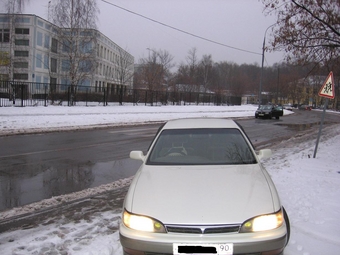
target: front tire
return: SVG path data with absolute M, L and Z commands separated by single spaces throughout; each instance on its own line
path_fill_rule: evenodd
M 286 224 L 287 234 L 287 240 L 286 245 L 288 244 L 290 237 L 290 223 L 289 218 L 284 207 L 282 207 L 283 209 L 284 219 Z

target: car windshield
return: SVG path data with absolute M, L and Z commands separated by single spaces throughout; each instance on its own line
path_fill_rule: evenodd
M 166 129 L 162 131 L 155 143 L 151 151 L 146 164 L 153 165 L 208 165 L 225 164 L 229 165 L 234 164 L 252 164 L 257 163 L 254 155 L 250 147 L 242 133 L 238 129 L 226 128 L 206 128 L 202 129 Z
M 271 110 L 272 106 L 270 105 L 261 105 L 259 108 L 259 109 L 264 110 Z

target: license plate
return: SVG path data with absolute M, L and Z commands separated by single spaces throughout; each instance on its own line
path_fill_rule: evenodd
M 264 114 L 259 114 L 259 116 L 264 116 Z
M 173 246 L 173 254 L 176 255 L 182 255 L 189 254 L 193 255 L 197 254 L 212 255 L 232 255 L 233 253 L 233 244 L 231 243 L 217 244 L 188 244 L 174 243 Z

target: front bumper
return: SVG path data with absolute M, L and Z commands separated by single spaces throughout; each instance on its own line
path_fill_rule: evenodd
M 257 112 L 256 115 L 260 117 L 265 117 L 270 116 L 271 113 L 269 112 Z
M 211 234 L 207 235 L 191 234 L 165 233 L 147 233 L 130 229 L 121 223 L 120 228 L 120 241 L 123 247 L 124 253 L 129 255 L 162 254 L 173 254 L 173 243 L 187 243 L 195 245 L 204 244 L 209 244 L 213 243 L 217 244 L 222 243 L 233 243 L 234 249 L 234 254 L 248 254 L 275 255 L 282 254 L 287 241 L 286 225 L 284 224 L 279 228 L 269 231 L 254 233 L 245 233 Z

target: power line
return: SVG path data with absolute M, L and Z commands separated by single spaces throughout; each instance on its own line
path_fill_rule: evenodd
M 101 0 L 101 1 L 120 9 L 130 13 L 148 20 L 161 25 L 172 29 L 177 31 L 191 36 L 206 41 L 225 47 L 240 51 L 252 54 L 261 55 L 263 55 L 261 53 L 250 51 L 242 49 L 228 45 L 209 39 L 191 33 L 172 26 L 166 24 L 153 19 L 143 15 L 127 9 L 117 5 L 109 2 L 105 0 Z

